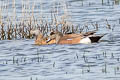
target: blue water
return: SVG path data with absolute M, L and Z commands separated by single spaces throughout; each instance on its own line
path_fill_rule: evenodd
M 75 25 L 79 25 L 81 26 L 85 25 L 89 25 L 91 30 L 92 28 L 93 30 L 92 22 L 95 23 L 97 22 L 99 26 L 98 34 L 106 33 L 108 34 L 104 36 L 99 43 L 88 44 L 66 45 L 55 45 L 57 44 L 38 46 L 34 45 L 34 39 L 14 40 L 1 40 L 0 43 L 0 80 L 97 80 L 120 80 L 120 29 L 120 25 L 119 21 L 120 17 L 120 5 L 113 0 L 107 1 L 109 0 L 104 0 L 104 2 L 102 5 L 102 0 L 50 0 L 42 0 L 42 2 L 39 1 L 41 0 L 30 0 L 29 3 L 31 8 L 35 1 L 35 6 L 34 14 L 36 18 L 40 17 L 41 10 L 44 16 L 48 16 L 47 18 L 49 21 L 51 9 L 56 5 L 59 5 L 56 3 L 60 3 L 59 6 L 63 6 L 64 1 L 68 6 L 67 10 L 70 17 L 69 19 L 67 20 Z M 3 7 L 5 3 L 9 6 L 8 11 L 8 15 L 3 9 L 2 14 L 4 17 L 13 15 L 12 10 L 13 10 L 12 6 L 12 2 L 9 0 L 9 4 L 6 0 L 1 0 L 0 2 Z M 21 13 L 22 13 L 21 9 L 22 9 L 22 0 L 16 0 L 16 13 L 17 18 L 21 18 L 22 17 Z M 108 22 L 114 30 L 108 29 L 106 20 L 107 18 Z M 59 15 L 63 14 L 63 13 L 62 9 L 59 10 L 60 14 Z M 40 4 L 42 4 L 42 11 L 41 9 Z M 27 1 L 24 1 L 24 5 Z

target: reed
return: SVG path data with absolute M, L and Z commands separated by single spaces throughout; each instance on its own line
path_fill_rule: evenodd
M 103 67 L 102 72 L 106 74 L 107 72 L 107 64 L 108 63 L 104 62 L 104 69 Z
M 107 28 L 110 29 L 111 29 L 111 25 L 109 23 L 107 19 L 106 18 Z
M 45 15 L 44 15 L 42 10 L 43 10 L 42 0 L 41 1 L 40 9 L 40 13 L 37 14 L 40 16 L 35 16 L 35 9 L 36 5 L 35 0 L 32 6 L 30 5 L 29 0 L 23 1 L 25 0 L 21 0 L 22 3 L 21 8 L 21 17 L 18 17 L 17 14 L 16 0 L 12 0 L 12 9 L 14 10 L 11 10 L 12 16 L 8 14 L 9 10 L 9 5 L 8 7 L 9 1 L 10 0 L 8 0 L 6 4 L 4 4 L 2 5 L 6 7 L 0 7 L 0 36 L 0 40 L 4 40 L 23 39 L 32 39 L 33 37 L 34 36 L 30 34 L 30 32 L 32 29 L 36 29 L 36 28 L 40 30 L 43 34 L 43 35 L 47 36 L 52 30 L 57 31 L 59 31 L 65 34 L 66 33 L 70 33 L 68 32 L 75 33 L 81 33 L 81 32 L 90 30 L 89 26 L 90 25 L 86 24 L 82 26 L 78 26 L 80 25 L 75 26 L 72 22 L 68 21 L 72 19 L 68 10 L 68 6 L 65 2 L 57 3 L 59 5 L 54 5 L 51 11 L 51 14 L 50 19 Z M 92 22 L 92 26 L 94 27 L 94 29 L 98 30 L 99 26 L 97 21 L 94 25 Z M 109 24 L 107 19 L 106 18 L 107 28 L 111 29 L 111 25 Z M 7 14 L 7 18 L 3 18 L 6 17 L 2 14 L 6 12 Z M 119 22 L 120 24 L 120 19 Z
M 55 61 L 53 64 L 53 67 L 55 67 Z
M 2 15 L 1 6 L 0 9 L 0 26 L 2 23 Z

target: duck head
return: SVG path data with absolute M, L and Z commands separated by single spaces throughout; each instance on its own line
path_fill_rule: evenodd
M 61 38 L 62 36 L 63 38 L 63 34 L 61 32 L 57 31 L 58 32 L 51 32 L 49 37 L 47 41 L 47 43 L 50 41 L 55 39 L 55 43 L 58 44 Z
M 43 38 L 43 34 L 39 31 L 41 30 L 36 29 L 35 30 L 31 30 L 30 33 L 31 34 L 37 37 L 36 38 L 37 40 L 38 36 L 41 38 Z

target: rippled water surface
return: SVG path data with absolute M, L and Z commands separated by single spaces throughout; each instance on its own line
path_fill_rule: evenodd
M 56 2 L 60 3 L 64 2 L 69 5 L 68 6 L 68 10 L 69 14 L 72 18 L 68 20 L 77 25 L 82 25 L 87 23 L 85 22 L 98 22 L 99 26 L 98 34 L 99 33 L 106 33 L 108 34 L 104 36 L 99 43 L 90 44 L 64 45 L 54 45 L 56 44 L 50 45 L 38 46 L 34 45 L 34 39 L 29 40 L 1 40 L 0 43 L 0 80 L 97 80 L 120 80 L 120 20 L 120 9 L 119 0 L 68 0 L 64 1 L 60 0 L 42 0 L 42 6 L 44 15 L 48 15 L 49 17 L 51 9 Z M 39 16 L 40 12 L 40 4 L 41 4 L 40 0 L 31 0 L 29 1 L 31 5 L 35 2 L 36 5 L 35 9 L 35 13 L 36 17 Z M 20 0 L 16 0 L 16 4 L 17 8 L 16 12 L 18 17 L 21 17 L 21 6 L 22 2 Z M 9 9 L 8 14 L 12 16 L 11 10 L 12 2 L 9 1 Z M 106 19 L 107 19 L 109 23 L 114 30 L 107 29 L 106 26 L 107 26 Z M 5 3 L 5 1 L 1 0 L 0 3 Z

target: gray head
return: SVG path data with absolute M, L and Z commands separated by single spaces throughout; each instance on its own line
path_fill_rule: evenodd
M 31 30 L 30 33 L 31 34 L 35 35 L 36 36 L 41 35 L 39 34 L 43 34 L 39 31 L 41 30 L 36 29 L 35 30 Z
M 48 40 L 46 41 L 48 42 L 54 39 L 56 40 L 56 45 L 58 43 L 61 37 L 63 37 L 63 34 L 62 33 L 57 31 L 58 32 L 51 32 Z

